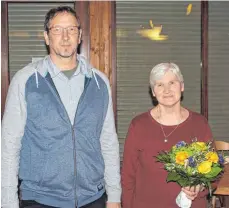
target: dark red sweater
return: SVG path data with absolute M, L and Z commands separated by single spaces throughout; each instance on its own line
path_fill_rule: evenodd
M 178 127 L 168 138 L 168 142 L 164 143 L 164 137 L 159 123 L 151 117 L 149 110 L 148 112 L 142 114 L 133 119 L 130 125 L 124 148 L 124 159 L 122 169 L 122 208 L 151 208 L 155 207 L 160 208 L 173 208 L 178 207 L 175 202 L 176 197 L 181 190 L 181 187 L 177 184 L 173 182 L 166 183 L 167 171 L 164 170 L 162 163 L 156 162 L 155 156 L 157 155 L 159 151 L 168 150 L 179 141 L 185 141 L 189 143 L 194 136 L 200 141 L 207 141 L 212 140 L 212 134 L 207 121 L 203 116 L 197 113 L 189 111 L 189 117 L 182 123 Z M 207 207 L 206 195 L 206 191 L 200 193 L 198 197 L 192 202 L 192 208 L 202 208 Z M 166 136 L 177 126 L 163 126 Z

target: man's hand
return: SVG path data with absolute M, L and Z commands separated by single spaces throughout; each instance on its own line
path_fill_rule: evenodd
M 189 187 L 183 187 L 182 190 L 190 200 L 194 200 L 198 195 L 199 192 L 204 190 L 204 189 L 203 185 L 199 185 L 195 186 L 191 186 L 193 187 L 187 186 Z
M 121 208 L 121 203 L 115 202 L 107 202 L 106 207 L 107 208 Z

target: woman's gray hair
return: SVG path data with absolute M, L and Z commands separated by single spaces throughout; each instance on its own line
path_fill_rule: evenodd
M 152 89 L 156 83 L 156 81 L 160 79 L 164 76 L 166 72 L 170 71 L 175 74 L 180 82 L 184 82 L 183 76 L 179 68 L 176 64 L 172 63 L 161 63 L 159 64 L 158 64 L 151 70 L 150 75 L 150 85 Z

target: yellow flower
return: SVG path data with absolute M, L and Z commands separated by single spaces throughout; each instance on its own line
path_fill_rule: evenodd
M 206 154 L 206 158 L 209 162 L 218 163 L 219 158 L 217 153 L 213 152 L 209 152 Z
M 187 152 L 183 151 L 179 152 L 177 152 L 176 155 L 176 163 L 179 164 L 184 165 L 185 161 L 188 157 L 189 156 Z
M 195 142 L 191 145 L 194 146 L 196 148 L 200 150 L 206 150 L 207 148 L 207 147 L 206 143 L 202 142 Z
M 200 164 L 197 168 L 199 173 L 206 174 L 210 172 L 211 170 L 212 162 L 208 161 L 205 161 L 201 163 Z

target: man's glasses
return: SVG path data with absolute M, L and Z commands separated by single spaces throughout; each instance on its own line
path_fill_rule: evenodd
M 57 35 L 58 35 L 62 34 L 64 30 L 67 30 L 68 34 L 72 34 L 70 35 L 77 34 L 79 31 L 79 26 L 71 26 L 64 28 L 60 26 L 53 26 L 55 27 L 50 27 L 49 30 L 50 30 L 52 34 Z

